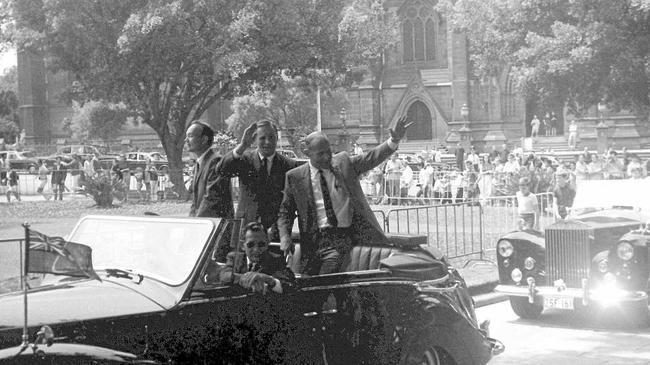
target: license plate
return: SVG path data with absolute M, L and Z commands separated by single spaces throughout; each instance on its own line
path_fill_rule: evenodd
M 551 308 L 560 309 L 564 309 L 573 310 L 574 308 L 573 298 L 557 297 L 544 297 L 544 303 L 543 305 L 545 309 Z

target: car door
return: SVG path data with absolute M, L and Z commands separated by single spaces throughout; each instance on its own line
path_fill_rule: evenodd
M 295 290 L 288 290 L 281 294 L 271 292 L 265 295 L 253 293 L 235 284 L 205 281 L 207 271 L 222 266 L 228 252 L 238 245 L 240 224 L 239 220 L 231 220 L 222 228 L 222 233 L 217 236 L 200 268 L 198 277 L 179 305 L 165 316 L 164 323 L 156 330 L 163 335 L 158 337 L 164 344 L 157 344 L 155 349 L 150 345 L 150 351 L 161 351 L 159 359 L 171 359 L 177 363 L 246 363 L 251 364 L 266 363 L 317 364 L 322 362 L 322 346 L 315 334 L 315 329 L 307 322 L 310 318 L 303 315 L 300 299 L 303 294 Z
M 398 363 L 402 348 L 408 337 L 407 328 L 413 328 L 413 323 L 419 320 L 424 323 L 425 319 L 417 319 L 421 311 L 415 306 L 417 302 L 412 285 L 391 280 L 382 281 L 363 279 L 364 274 L 351 274 L 330 275 L 327 279 L 315 277 L 307 280 L 303 285 L 301 302 L 303 308 L 308 308 L 303 313 L 314 321 L 313 327 L 323 343 L 323 355 L 328 363 L 367 364 Z M 368 273 L 368 279 L 374 274 Z

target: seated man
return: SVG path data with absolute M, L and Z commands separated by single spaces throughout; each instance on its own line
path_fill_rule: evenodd
M 245 228 L 245 237 L 243 245 L 246 254 L 231 252 L 227 255 L 226 265 L 222 269 L 213 271 L 207 274 L 206 281 L 210 282 L 218 277 L 218 281 L 223 284 L 233 283 L 255 292 L 265 294 L 269 289 L 277 293 L 281 293 L 294 284 L 295 278 L 293 272 L 289 269 L 283 256 L 268 251 L 268 238 L 265 229 L 261 223 L 251 222 Z

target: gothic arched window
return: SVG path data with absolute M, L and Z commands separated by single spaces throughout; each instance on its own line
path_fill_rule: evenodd
M 403 55 L 403 62 L 422 61 L 429 61 L 439 59 L 438 48 L 447 47 L 443 44 L 437 44 L 441 41 L 446 41 L 446 35 L 438 35 L 439 32 L 446 31 L 446 26 L 443 21 L 433 10 L 429 5 L 416 2 L 408 7 L 404 13 L 402 27 Z

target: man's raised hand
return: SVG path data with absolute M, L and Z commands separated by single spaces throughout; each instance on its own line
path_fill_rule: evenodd
M 242 155 L 245 150 L 253 143 L 255 139 L 255 135 L 257 128 L 256 122 L 253 122 L 244 132 L 239 146 L 237 146 L 235 151 L 238 155 Z
M 405 135 L 407 130 L 414 122 L 409 121 L 408 116 L 401 116 L 397 122 L 394 129 L 389 129 L 392 141 L 396 142 L 400 141 Z

